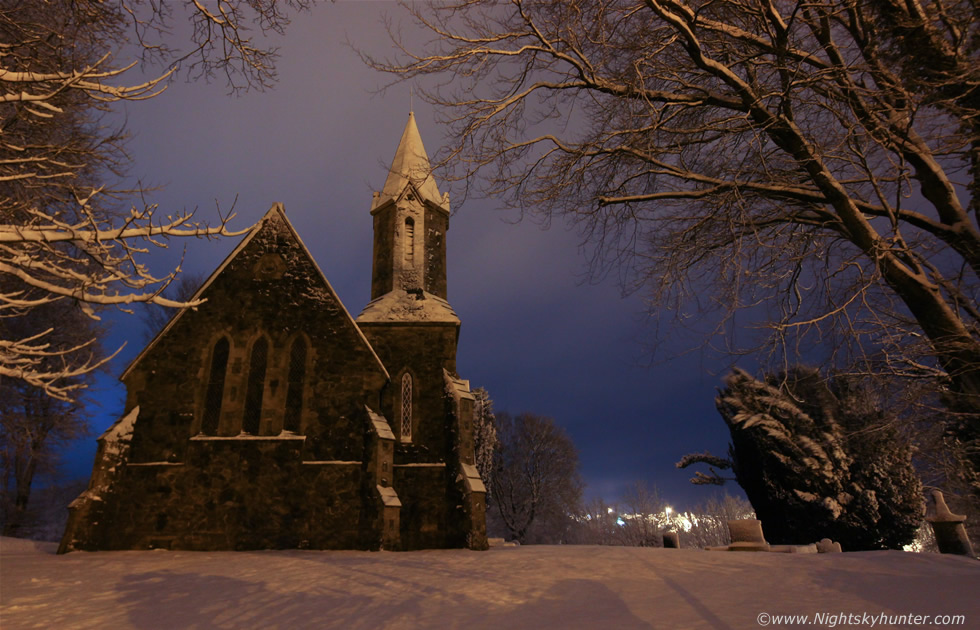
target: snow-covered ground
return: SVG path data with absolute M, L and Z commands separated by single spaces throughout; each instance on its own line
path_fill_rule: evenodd
M 383 628 L 494 628 L 502 630 L 595 628 L 758 629 L 760 615 L 808 615 L 811 627 L 872 627 L 919 627 L 877 615 L 930 615 L 929 626 L 941 615 L 963 615 L 959 628 L 980 628 L 980 562 L 969 558 L 897 552 L 870 552 L 817 555 L 719 552 L 590 546 L 496 548 L 486 552 L 455 550 L 395 553 L 292 551 L 234 552 L 79 552 L 57 557 L 51 544 L 0 539 L 0 626 L 5 630 L 25 628 L 65 629 L 304 628 L 378 629 Z M 795 627 L 803 624 L 762 617 L 773 627 Z

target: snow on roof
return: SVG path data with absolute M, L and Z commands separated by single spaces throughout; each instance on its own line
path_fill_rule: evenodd
M 394 468 L 445 468 L 446 465 L 445 462 L 416 462 L 412 463 L 394 464 L 393 465 Z
M 194 301 L 199 299 L 215 280 L 235 258 L 255 237 L 270 219 L 277 217 L 281 220 L 300 246 L 303 252 L 307 256 L 323 283 L 346 317 L 354 326 L 356 333 L 371 352 L 377 364 L 386 378 L 390 378 L 389 374 L 375 351 L 356 323 L 348 310 L 332 287 L 299 235 L 286 216 L 283 204 L 276 202 L 266 213 L 226 258 L 208 277 L 188 301 Z M 173 316 L 168 324 L 161 330 L 157 334 L 130 363 L 120 375 L 120 380 L 125 379 L 139 362 L 175 324 L 184 314 L 188 309 L 181 309 Z
M 414 117 L 414 113 L 410 112 L 409 117 L 398 146 L 382 191 L 374 200 L 372 210 L 400 197 L 410 185 L 422 199 L 431 203 L 448 213 L 448 197 L 442 195 L 432 175 L 432 169 Z
M 410 322 L 429 323 L 451 323 L 459 325 L 460 320 L 450 305 L 446 300 L 435 295 L 424 291 L 416 291 L 410 292 L 403 289 L 396 289 L 373 300 L 367 304 L 356 319 L 357 323 Z
M 110 479 L 117 470 L 119 465 L 124 463 L 128 453 L 135 426 L 141 408 L 137 405 L 119 419 L 100 435 L 97 441 L 100 445 L 96 457 L 96 462 L 87 487 L 81 494 L 70 503 L 69 507 L 78 508 L 90 501 L 102 501 L 102 494 L 107 491 L 110 485 Z
M 458 378 L 443 368 L 445 382 L 449 389 L 451 395 L 457 400 L 463 398 L 471 400 L 476 400 L 470 390 L 470 385 L 469 381 Z
M 383 487 L 379 485 L 376 487 L 385 507 L 401 507 L 402 504 L 393 487 Z
M 375 432 L 381 439 L 390 439 L 394 440 L 395 436 L 391 430 L 389 425 L 383 416 L 375 412 L 369 407 L 365 405 L 368 414 Z
M 464 481 L 466 488 L 469 492 L 486 493 L 487 490 L 482 480 L 476 467 L 472 465 L 460 462 L 461 470 L 459 478 Z
M 119 419 L 104 432 L 97 440 L 104 443 L 107 452 L 117 452 L 119 444 L 129 442 L 132 437 L 135 423 L 141 408 L 137 405 L 132 408 L 129 412 Z
M 228 436 L 220 436 L 200 434 L 190 437 L 189 440 L 194 441 L 306 441 L 306 435 L 299 435 L 289 432 L 284 432 L 277 435 L 255 435 L 243 432 L 236 435 Z

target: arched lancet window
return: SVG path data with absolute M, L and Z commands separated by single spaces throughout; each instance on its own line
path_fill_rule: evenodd
M 212 352 L 201 430 L 205 435 L 216 435 L 219 425 L 226 369 L 229 355 L 229 342 L 227 338 L 223 337 L 216 342 Z
M 251 352 L 245 402 L 242 430 L 247 433 L 257 436 L 259 432 L 268 350 L 268 341 L 263 337 L 255 342 Z
M 401 422 L 400 435 L 402 439 L 409 442 L 412 438 L 413 400 L 413 383 L 412 376 L 407 372 L 402 376 L 401 391 Z
M 410 267 L 414 266 L 415 232 L 414 220 L 410 217 L 405 218 L 405 232 L 404 255 L 404 262 L 406 266 Z
M 303 387 L 304 383 L 307 352 L 307 344 L 303 338 L 299 337 L 293 342 L 290 353 L 288 378 L 284 424 L 284 429 L 288 431 L 299 432 L 301 427 L 301 414 L 303 406 Z

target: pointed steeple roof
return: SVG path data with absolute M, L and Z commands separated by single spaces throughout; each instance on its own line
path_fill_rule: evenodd
M 390 200 L 399 198 L 410 184 L 422 199 L 448 211 L 448 200 L 439 192 L 413 113 L 411 111 L 397 149 L 388 175 L 379 197 L 377 197 L 373 206 L 377 207 Z

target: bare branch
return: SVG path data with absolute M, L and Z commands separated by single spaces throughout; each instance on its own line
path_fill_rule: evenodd
M 940 0 L 924 5 L 885 0 L 856 5 L 844 0 L 809 2 L 647 0 L 546 2 L 461 0 L 403 5 L 406 12 L 431 38 L 422 46 L 408 45 L 390 28 L 399 56 L 384 59 L 362 51 L 365 62 L 401 81 L 430 80 L 424 95 L 451 129 L 455 143 L 439 156 L 444 178 L 462 182 L 465 194 L 487 195 L 547 224 L 557 217 L 576 223 L 591 251 L 590 262 L 596 275 L 619 270 L 626 291 L 643 290 L 655 317 L 674 316 L 674 324 L 689 325 L 695 312 L 713 321 L 706 334 L 730 352 L 766 352 L 777 366 L 804 352 L 837 364 L 931 379 L 956 414 L 980 412 L 980 230 L 977 225 L 980 158 L 980 63 L 975 46 L 980 30 L 973 6 L 962 0 Z M 757 323 L 752 331 L 735 320 L 745 310 Z

